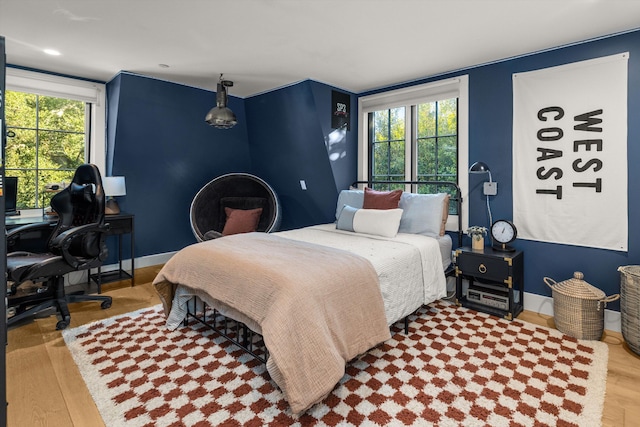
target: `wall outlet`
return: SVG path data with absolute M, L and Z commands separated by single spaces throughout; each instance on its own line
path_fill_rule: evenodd
M 494 196 L 497 195 L 497 182 L 485 182 L 484 185 L 483 192 L 484 190 L 484 195 L 490 196 Z

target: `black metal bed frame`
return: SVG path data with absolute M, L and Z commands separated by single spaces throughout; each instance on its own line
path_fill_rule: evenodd
M 194 296 L 187 304 L 187 315 L 183 321 L 184 327 L 188 326 L 190 319 L 216 332 L 230 342 L 239 347 L 261 363 L 266 363 L 269 355 L 268 350 L 261 335 L 248 327 L 243 323 L 235 320 L 222 314 L 216 308 L 211 308 L 208 304 Z
M 243 323 L 226 316 L 197 297 L 193 297 L 187 305 L 187 314 L 183 322 L 184 327 L 189 324 L 189 319 L 214 331 L 231 343 L 243 350 L 260 362 L 266 364 L 269 354 L 261 334 L 255 332 Z M 356 189 L 358 185 L 365 184 L 373 185 L 380 184 L 427 185 L 453 187 L 455 196 L 451 196 L 450 200 L 456 203 L 458 219 L 458 246 L 462 246 L 462 221 L 461 217 L 462 199 L 461 193 L 457 184 L 444 181 L 356 181 L 351 185 Z M 403 320 L 404 332 L 408 335 L 409 325 L 409 314 Z M 448 278 L 454 270 L 450 265 L 444 273 Z

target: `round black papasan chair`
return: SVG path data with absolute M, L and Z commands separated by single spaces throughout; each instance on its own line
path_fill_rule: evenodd
M 277 231 L 281 221 L 281 207 L 276 193 L 266 182 L 257 176 L 246 173 L 230 173 L 215 178 L 198 191 L 191 204 L 190 211 L 191 227 L 196 239 L 200 242 L 221 236 L 226 220 L 225 208 L 248 210 L 262 208 L 262 210 L 256 231 L 267 232 Z

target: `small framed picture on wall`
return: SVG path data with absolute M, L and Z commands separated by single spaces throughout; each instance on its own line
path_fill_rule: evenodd
M 350 95 L 339 91 L 332 91 L 332 107 L 331 126 L 334 130 L 340 128 L 346 125 L 346 130 L 350 130 Z

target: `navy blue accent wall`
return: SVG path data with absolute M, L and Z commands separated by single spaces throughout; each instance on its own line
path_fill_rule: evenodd
M 250 145 L 252 170 L 271 185 L 278 194 L 282 207 L 282 220 L 281 229 L 290 229 L 322 223 L 333 222 L 335 218 L 335 205 L 339 188 L 345 188 L 356 178 L 357 156 L 357 137 L 354 131 L 347 132 L 343 156 L 334 162 L 330 161 L 325 139 L 331 131 L 331 87 L 317 82 L 305 81 L 298 84 L 249 98 L 245 102 L 249 125 L 248 130 Z M 306 181 L 307 190 L 301 189 L 300 180 Z M 353 121 L 351 129 L 356 129 Z M 356 105 L 354 95 L 352 104 Z
M 325 145 L 332 170 L 335 183 L 338 192 L 343 189 L 347 189 L 354 181 L 357 175 L 358 142 L 357 137 L 357 96 L 349 92 L 331 87 L 324 84 L 309 80 L 315 101 L 317 112 L 317 117 L 323 133 Z M 334 132 L 339 132 L 331 127 L 332 99 L 332 93 L 334 90 L 340 92 L 350 94 L 349 130 L 344 132 L 344 138 L 338 142 L 330 141 L 331 137 Z M 337 193 L 335 196 L 337 203 Z
M 492 172 L 493 180 L 498 182 L 498 195 L 490 198 L 494 220 L 500 218 L 512 219 L 512 96 L 512 74 L 534 70 L 626 52 L 630 53 L 628 65 L 628 158 L 619 160 L 621 164 L 628 164 L 629 252 L 623 252 L 522 240 L 517 240 L 513 246 L 525 252 L 525 292 L 550 296 L 552 291 L 543 283 L 543 277 L 548 276 L 558 281 L 570 278 L 574 271 L 582 271 L 587 281 L 610 295 L 619 292 L 619 274 L 616 269 L 621 265 L 640 264 L 640 222 L 634 220 L 640 216 L 640 168 L 635 166 L 640 160 L 640 123 L 637 119 L 640 115 L 640 30 L 629 33 L 610 37 L 488 65 L 468 69 L 412 83 L 418 84 L 464 74 L 469 74 L 470 103 L 469 108 L 469 162 L 482 161 L 488 164 Z M 487 176 L 471 175 L 468 199 L 470 203 L 470 224 L 487 225 L 487 218 L 485 198 L 482 194 L 482 183 L 487 180 Z M 603 230 L 584 230 L 596 235 L 607 231 Z M 619 310 L 619 303 L 612 303 L 607 308 Z M 577 212 L 576 215 L 588 215 L 588 212 Z M 609 206 L 613 210 L 621 207 Z M 406 84 L 394 87 L 410 86 Z
M 249 172 L 250 161 L 244 101 L 230 96 L 228 106 L 238 117 L 238 125 L 231 129 L 223 130 L 211 127 L 203 121 L 206 114 L 216 103 L 215 93 L 208 91 L 122 72 L 106 85 L 109 96 L 108 145 L 112 158 L 111 175 L 125 176 L 127 195 L 118 199 L 121 210 L 135 214 L 136 239 L 136 257 L 175 251 L 196 241 L 190 229 L 189 209 L 191 201 L 199 189 L 215 177 L 230 172 Z

